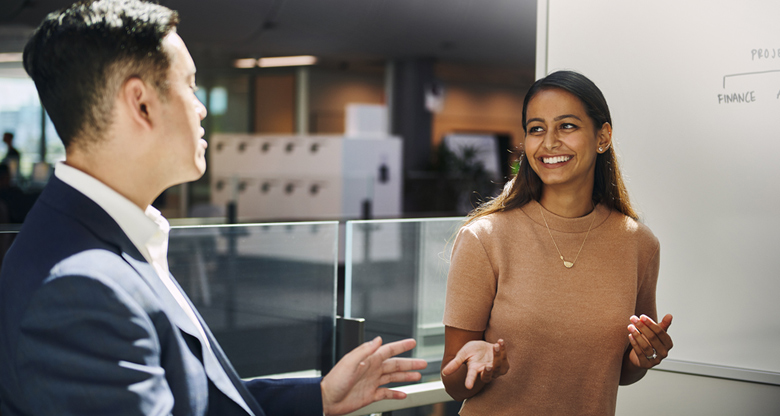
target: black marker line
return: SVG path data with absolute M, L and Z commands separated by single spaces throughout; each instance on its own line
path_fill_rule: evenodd
M 739 76 L 750 75 L 760 74 L 776 72 L 780 72 L 780 70 L 768 70 L 770 71 L 765 71 L 748 73 L 744 73 L 725 75 L 723 78 L 723 88 L 725 89 L 726 78 L 729 77 Z

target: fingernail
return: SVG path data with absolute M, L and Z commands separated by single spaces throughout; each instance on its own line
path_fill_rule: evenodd
M 633 324 L 631 324 L 628 326 L 628 330 L 631 332 L 638 332 L 636 328 Z
M 635 316 L 631 316 L 630 321 L 636 324 L 637 323 L 639 322 L 639 318 Z
M 649 317 L 643 314 L 640 319 L 644 322 L 647 322 L 649 319 Z

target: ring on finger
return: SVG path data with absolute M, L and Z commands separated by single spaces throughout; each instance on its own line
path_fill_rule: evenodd
M 646 354 L 646 359 L 650 361 L 654 360 L 658 357 L 657 352 L 653 347 L 653 351 L 652 356 L 647 356 Z

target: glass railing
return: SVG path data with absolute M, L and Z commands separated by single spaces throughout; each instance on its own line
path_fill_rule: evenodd
M 334 361 L 334 340 L 336 301 L 338 222 L 302 222 L 269 224 L 174 227 L 171 232 L 169 247 L 169 262 L 171 271 L 197 307 L 240 375 L 246 377 L 298 373 L 318 374 L 331 368 Z
M 203 317 L 241 377 L 300 375 L 313 376 L 329 371 L 335 361 L 335 345 L 338 221 L 326 222 L 312 222 L 235 225 L 172 226 L 169 248 L 169 265 L 171 271 Z M 0 231 L 0 260 L 16 235 L 18 227 L 13 226 L 8 231 Z
M 417 339 L 418 345 L 413 354 L 430 362 L 429 371 L 438 374 L 438 365 L 443 355 L 444 337 L 443 316 L 447 275 L 452 244 L 457 231 L 463 222 L 463 218 L 437 218 L 433 219 L 348 221 L 346 225 L 345 276 L 344 316 L 365 319 L 365 336 L 367 340 L 379 334 L 388 341 L 410 337 Z
M 4 259 L 7 251 L 10 247 L 17 235 L 21 225 L 17 224 L 0 224 L 0 267 L 2 267 L 2 262 Z

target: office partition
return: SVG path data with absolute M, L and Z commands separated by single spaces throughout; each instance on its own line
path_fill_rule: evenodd
M 350 221 L 346 223 L 344 316 L 365 319 L 366 340 L 378 334 L 389 340 L 413 337 L 419 342 L 412 355 L 427 360 L 432 363 L 441 361 L 444 342 L 444 328 L 442 323 L 447 275 L 452 245 L 456 234 L 464 218 L 432 218 L 422 219 Z M 429 372 L 438 374 L 438 364 L 429 365 Z

